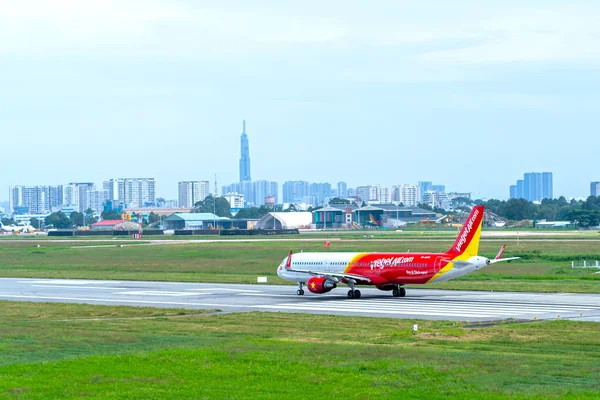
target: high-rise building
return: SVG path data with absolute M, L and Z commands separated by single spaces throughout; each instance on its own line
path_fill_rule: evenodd
M 546 198 L 553 198 L 553 176 L 551 172 L 538 173 L 532 172 L 530 173 L 524 173 L 524 180 L 518 180 L 516 185 L 512 185 L 510 191 L 510 198 L 522 198 L 528 201 L 540 201 Z
M 278 199 L 279 199 L 278 192 L 278 186 L 277 182 L 264 180 L 261 180 L 253 182 L 254 200 L 255 205 L 259 206 L 266 204 L 266 197 L 273 197 L 274 204 L 279 204 Z
M 155 181 L 154 178 L 119 178 L 105 181 L 103 187 L 108 193 L 109 200 L 115 200 L 123 203 L 127 208 L 143 207 L 152 205 L 156 203 Z
M 89 208 L 95 212 L 102 212 L 104 208 L 104 205 L 108 199 L 108 192 L 105 190 L 93 190 L 88 192 L 88 196 L 89 202 L 87 206 L 82 212 L 85 213 Z
M 50 213 L 53 207 L 62 205 L 62 186 L 58 185 L 53 186 L 44 185 L 40 186 L 9 186 L 9 207 L 11 212 L 13 212 L 18 208 L 26 208 L 30 214 L 43 214 Z
M 381 204 L 387 204 L 391 202 L 391 195 L 390 188 L 388 187 L 378 186 L 377 195 L 377 201 Z
M 541 196 L 540 201 L 545 198 L 552 199 L 553 197 L 553 174 L 550 172 L 542 172 L 542 192 Z
M 422 199 L 422 202 L 429 205 L 433 208 L 439 208 L 446 209 L 450 208 L 450 202 L 446 193 L 432 190 L 428 190 L 424 195 Z
M 418 186 L 413 184 L 405 184 L 401 185 L 397 185 L 393 186 L 392 191 L 392 201 L 399 202 L 403 203 L 406 206 L 414 206 L 418 205 L 420 198 L 420 190 Z
M 425 193 L 430 190 L 431 190 L 432 182 L 430 181 L 419 181 L 418 184 L 420 190 L 420 194 L 421 198 L 423 198 Z
M 228 185 L 222 187 L 222 193 L 238 193 L 244 196 L 245 204 L 252 207 L 257 206 L 254 202 L 254 187 L 252 181 L 243 181 L 241 182 L 235 183 Z
M 366 203 L 377 203 L 384 204 L 389 203 L 392 199 L 391 193 L 389 188 L 378 184 L 374 185 L 360 186 L 356 188 L 356 195 L 361 198 L 362 201 Z
M 600 182 L 591 182 L 590 187 L 590 195 L 593 196 L 600 196 Z
M 238 193 L 227 193 L 222 196 L 229 202 L 231 208 L 237 208 L 239 209 L 244 208 L 245 203 L 243 195 Z
M 517 180 L 516 189 L 516 198 L 524 198 L 524 180 Z
M 348 193 L 347 188 L 347 184 L 344 182 L 338 182 L 337 187 L 337 197 L 342 198 L 343 198 L 347 197 Z
M 287 181 L 282 185 L 283 195 L 283 203 L 301 203 L 303 198 L 310 195 L 310 186 L 309 182 L 303 181 Z
M 246 132 L 246 123 L 244 119 L 243 124 L 243 130 L 240 141 L 241 149 L 241 156 L 239 162 L 240 182 L 245 181 L 251 181 L 251 173 L 250 162 L 249 145 L 248 138 Z
M 180 207 L 193 208 L 197 202 L 204 200 L 210 192 L 210 186 L 209 181 L 182 181 L 178 183 L 178 203 Z
M 309 195 L 313 197 L 313 205 L 321 205 L 325 202 L 327 202 L 331 196 L 331 183 L 311 183 L 310 186 Z

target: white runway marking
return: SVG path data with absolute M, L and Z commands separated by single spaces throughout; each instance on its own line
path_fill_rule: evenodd
M 129 291 L 125 292 L 120 292 L 114 293 L 120 295 L 134 295 L 147 296 L 145 295 L 154 296 L 175 296 L 173 297 L 182 296 L 187 296 L 206 295 L 213 294 L 211 293 L 200 293 L 178 292 L 156 291 Z
M 282 297 L 293 298 L 298 297 L 297 295 L 289 294 L 279 294 L 259 293 L 240 293 L 237 295 L 242 296 L 250 296 L 269 297 Z
M 261 291 L 253 290 L 235 289 L 227 288 L 213 287 L 215 288 L 197 289 L 185 289 L 188 291 L 204 291 L 208 290 L 217 291 L 227 291 L 249 293 L 261 293 Z
M 576 313 L 586 311 L 600 310 L 600 308 L 595 306 L 522 304 L 518 303 L 477 303 L 419 300 L 400 299 L 386 300 L 341 300 L 295 303 L 288 303 L 273 305 L 258 305 L 254 307 L 261 309 L 273 309 L 303 311 L 309 312 L 314 311 L 347 312 L 370 314 L 396 314 L 420 316 L 443 316 L 482 318 L 531 318 L 546 315 Z
M 103 284 L 115 284 L 122 283 L 119 281 L 106 281 L 84 280 L 80 280 L 58 279 L 45 279 L 47 280 L 25 281 L 17 281 L 18 283 L 29 284 L 35 283 L 36 284 L 49 284 L 72 285 L 85 285 L 92 284 L 96 285 Z
M 31 287 L 36 287 L 55 288 L 59 288 L 80 289 L 87 289 L 108 290 L 126 290 L 129 288 L 111 287 L 102 287 L 84 286 L 76 287 L 78 286 L 60 285 L 31 285 Z

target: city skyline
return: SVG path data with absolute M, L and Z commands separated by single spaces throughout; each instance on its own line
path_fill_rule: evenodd
M 11 170 L 0 175 L 0 187 L 69 181 L 101 183 L 105 176 L 152 176 L 160 183 L 157 189 L 162 197 L 177 198 L 177 181 L 218 176 L 219 182 L 236 182 L 239 177 L 239 122 L 246 117 L 251 125 L 252 180 L 331 182 L 343 180 L 351 187 L 379 183 L 386 186 L 427 180 L 444 183 L 449 190 L 474 192 L 475 197 L 507 199 L 507 187 L 524 171 L 554 171 L 554 196 L 583 197 L 589 193 L 589 183 L 600 178 L 564 153 L 572 138 L 587 144 L 576 149 L 578 160 L 593 160 L 600 140 L 594 129 L 600 122 L 600 81 L 596 72 L 600 56 L 597 44 L 599 4 L 588 1 L 564 3 L 548 1 L 433 2 L 401 2 L 383 0 L 377 8 L 366 2 L 250 3 L 235 0 L 226 3 L 94 0 L 83 2 L 59 0 L 52 2 L 6 2 L 0 14 L 0 129 L 3 133 L 3 164 Z

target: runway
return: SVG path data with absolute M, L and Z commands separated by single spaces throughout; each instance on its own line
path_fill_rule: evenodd
M 595 294 L 494 292 L 458 291 L 408 288 L 406 298 L 393 298 L 390 292 L 383 292 L 376 289 L 360 287 L 362 298 L 350 300 L 346 298 L 347 288 L 341 287 L 321 296 L 308 292 L 303 296 L 296 296 L 296 286 L 221 284 L 133 281 L 0 278 L 0 300 L 77 303 L 219 310 L 223 312 L 245 312 L 256 311 L 348 315 L 414 319 L 468 321 L 531 320 L 569 319 L 600 322 L 600 295 Z

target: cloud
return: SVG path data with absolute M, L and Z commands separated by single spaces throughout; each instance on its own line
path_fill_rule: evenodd
M 460 64 L 493 64 L 515 62 L 567 61 L 594 62 L 600 61 L 600 47 L 597 43 L 600 36 L 600 26 L 597 22 L 599 7 L 575 5 L 549 9 L 507 9 L 498 15 L 478 21 L 472 21 L 464 28 L 469 30 L 482 41 L 476 45 L 426 52 L 416 57 L 417 61 L 429 63 Z

